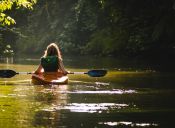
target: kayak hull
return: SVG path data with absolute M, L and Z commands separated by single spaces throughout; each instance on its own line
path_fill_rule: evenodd
M 55 73 L 55 72 L 53 73 L 46 73 L 36 74 L 32 74 L 32 83 L 36 85 L 47 85 L 51 84 L 54 85 L 60 85 L 67 84 L 68 82 L 68 76 L 64 76 L 59 74 L 60 73 Z

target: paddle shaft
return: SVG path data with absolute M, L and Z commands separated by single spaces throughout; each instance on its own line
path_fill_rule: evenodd
M 31 72 L 16 72 L 16 74 L 25 74 L 23 75 L 31 74 L 35 74 Z M 70 74 L 89 74 L 86 72 L 69 72 L 71 73 L 67 73 Z
M 34 74 L 31 72 L 16 72 L 16 74 L 25 74 L 23 75 Z
M 71 73 L 67 73 L 70 74 L 89 74 L 86 72 L 69 72 Z
M 101 77 L 106 75 L 107 71 L 108 70 L 91 70 L 87 72 L 68 72 L 68 74 L 86 74 L 92 77 Z M 18 74 L 27 74 L 25 75 L 30 74 L 35 74 L 32 72 L 17 72 L 13 70 L 8 69 L 6 70 L 0 70 L 0 77 L 3 78 L 10 78 Z

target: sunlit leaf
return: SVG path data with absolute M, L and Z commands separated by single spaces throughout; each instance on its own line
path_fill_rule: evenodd
M 33 9 L 33 7 L 32 7 L 36 2 L 36 0 L 1 0 L 0 3 L 0 21 L 1 25 L 6 26 L 4 25 L 8 25 L 15 24 L 16 23 L 14 19 L 4 13 L 6 10 L 11 10 L 14 5 L 17 7 L 15 8 L 21 8 L 21 7 L 29 9 Z

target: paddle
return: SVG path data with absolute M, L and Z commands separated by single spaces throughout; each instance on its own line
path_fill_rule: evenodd
M 95 70 L 91 70 L 87 72 L 71 72 L 67 74 L 86 74 L 92 77 L 102 77 L 106 75 L 107 74 L 107 70 L 97 69 Z
M 91 70 L 87 72 L 71 72 L 67 74 L 86 74 L 92 77 L 102 77 L 106 75 L 107 74 L 107 70 L 101 70 L 97 69 L 99 70 L 95 69 L 97 70 Z M 0 78 L 10 78 L 18 74 L 34 74 L 31 72 L 17 72 L 13 70 L 7 69 L 3 69 L 5 70 L 0 70 Z
M 13 70 L 7 69 L 3 69 L 5 70 L 0 70 L 0 78 L 10 78 L 18 74 L 33 74 L 30 72 L 16 72 Z

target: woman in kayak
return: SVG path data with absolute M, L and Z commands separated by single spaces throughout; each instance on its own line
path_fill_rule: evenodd
M 35 74 L 39 74 L 43 72 L 58 72 L 62 75 L 66 75 L 68 73 L 65 69 L 63 64 L 62 59 L 61 53 L 58 46 L 54 43 L 52 43 L 48 45 L 42 58 L 41 59 L 40 65 L 38 67 L 35 72 Z

